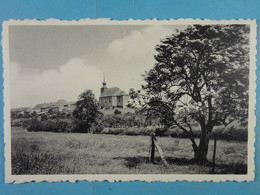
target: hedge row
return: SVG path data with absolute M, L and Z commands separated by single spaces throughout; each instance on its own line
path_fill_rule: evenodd
M 69 121 L 59 120 L 61 119 L 56 120 L 52 120 L 38 121 L 37 119 L 33 119 L 32 118 L 31 123 L 27 128 L 28 131 L 35 131 L 35 132 L 39 131 L 56 132 L 70 132 L 70 123 Z
M 156 133 L 156 136 L 163 136 L 183 138 L 188 138 L 189 136 L 181 130 L 179 128 L 175 127 L 166 130 L 162 128 L 148 127 L 118 128 L 104 128 L 100 125 L 95 124 L 91 128 L 91 132 L 94 133 L 106 134 L 135 136 L 140 135 L 147 136 L 152 133 Z M 24 120 L 23 123 L 18 123 L 30 131 L 36 131 L 59 132 L 65 132 L 69 133 L 80 132 L 77 125 L 73 123 L 73 121 L 69 119 L 60 119 L 50 120 L 50 119 L 43 121 L 38 121 L 36 118 L 31 120 Z M 248 136 L 247 123 L 234 122 L 229 125 L 225 127 L 226 126 L 218 126 L 214 128 L 212 133 L 211 138 L 216 137 L 219 139 L 228 140 L 246 141 Z M 198 127 L 194 127 L 194 134 L 196 138 L 200 138 L 200 131 Z
M 22 125 L 30 132 L 32 131 L 37 132 L 41 131 L 54 132 L 60 132 L 71 133 L 82 132 L 82 129 L 79 128 L 79 125 L 75 124 L 72 119 L 56 119 L 54 120 L 50 119 L 42 121 L 40 121 L 36 119 L 32 119 L 29 125 Z M 91 127 L 90 132 L 94 133 L 98 133 L 102 131 L 104 129 L 96 124 Z
M 155 132 L 157 137 L 158 136 L 164 136 L 182 138 L 187 138 L 190 136 L 181 130 L 175 127 L 167 130 L 162 128 L 105 128 L 101 133 L 105 134 L 124 135 L 128 135 L 132 136 L 137 135 L 142 135 L 146 136 L 151 134 Z M 224 127 L 226 126 L 219 126 L 214 128 L 212 134 L 211 133 L 211 138 L 215 137 L 219 139 L 226 140 L 247 141 L 248 136 L 247 125 L 238 123 L 238 125 L 236 122 Z M 193 128 L 195 129 L 194 134 L 195 138 L 199 138 L 200 137 L 200 133 L 199 128 Z

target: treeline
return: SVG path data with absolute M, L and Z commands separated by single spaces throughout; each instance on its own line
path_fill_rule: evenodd
M 114 114 L 106 115 L 92 125 L 90 129 L 90 133 L 101 134 L 126 135 L 132 136 L 136 136 L 140 135 L 147 136 L 152 133 L 156 133 L 156 136 L 165 136 L 179 138 L 187 138 L 190 136 L 185 133 L 177 127 L 175 126 L 168 128 L 161 126 L 159 122 L 155 120 L 153 121 L 146 120 L 146 117 L 133 113 L 128 113 L 122 114 L 116 109 Z M 68 133 L 75 133 L 82 132 L 82 127 L 78 124 L 70 117 L 64 117 L 56 118 L 44 116 L 40 120 L 36 118 L 29 119 L 25 119 L 18 123 L 12 125 L 17 126 L 22 126 L 30 132 L 34 131 L 35 132 L 43 131 L 47 132 Z M 219 139 L 228 140 L 247 141 L 248 132 L 247 129 L 247 121 L 241 122 L 235 121 L 227 126 L 216 126 L 213 130 L 211 138 L 216 137 Z M 200 137 L 200 129 L 194 125 L 193 128 L 195 137 L 198 138 Z
M 150 126 L 146 127 L 142 127 L 124 128 L 104 128 L 101 133 L 104 134 L 125 135 L 133 136 L 138 135 L 152 135 L 150 134 L 155 132 L 156 136 L 160 136 L 165 137 L 163 136 L 178 138 L 189 138 L 189 135 L 184 132 L 177 127 L 178 126 L 173 126 L 169 128 L 159 127 Z M 242 123 L 237 121 L 235 121 L 230 124 L 226 126 L 223 125 L 215 127 L 210 137 L 212 139 L 216 137 L 217 139 L 228 140 L 243 141 L 247 141 L 248 137 L 247 122 Z M 195 139 L 196 138 L 200 138 L 201 134 L 199 127 L 194 127 L 193 125 L 194 133 L 193 131 Z
M 13 126 L 22 126 L 29 131 L 40 131 L 61 132 L 75 133 L 86 132 L 84 129 L 85 127 L 71 116 L 66 115 L 58 114 L 54 117 L 53 115 L 48 115 L 44 114 L 39 117 L 19 119 L 20 120 L 13 120 L 12 123 Z M 153 125 L 153 127 L 157 127 L 160 125 L 155 121 L 151 122 L 150 120 L 146 120 L 146 118 L 136 113 L 129 112 L 122 114 L 120 110 L 116 109 L 113 114 L 104 115 L 96 120 L 91 124 L 89 133 L 99 133 L 103 132 L 103 131 L 107 133 L 107 129 L 117 129 L 122 128 L 126 129 L 131 128 L 138 129 L 142 128 L 143 129 L 147 129 L 147 127 Z M 112 135 L 116 133 L 111 132 Z
M 40 115 L 34 113 L 30 116 L 26 116 L 23 118 L 19 117 L 18 119 L 12 120 L 12 125 L 17 126 L 21 125 L 29 131 L 65 132 L 68 133 L 98 133 L 103 134 L 126 135 L 149 135 L 154 132 L 158 136 L 168 136 L 182 138 L 188 138 L 191 136 L 191 132 L 181 130 L 179 127 L 173 125 L 171 115 L 165 110 L 152 112 L 148 109 L 143 109 L 137 110 L 133 113 L 129 112 L 124 114 L 118 109 L 116 109 L 112 112 L 106 115 L 99 109 L 97 100 L 96 100 L 92 91 L 91 90 L 87 90 L 79 95 L 79 99 L 76 103 L 76 106 L 73 112 L 69 113 L 64 113 L 60 112 L 56 113 L 48 113 Z M 216 137 L 220 139 L 231 140 L 242 140 L 246 141 L 248 136 L 247 125 L 247 120 L 242 121 L 244 122 L 234 121 L 226 126 L 215 126 L 210 134 L 211 138 Z M 189 127 L 185 126 L 185 122 L 183 125 L 187 130 L 191 127 L 193 134 L 192 136 L 196 138 L 200 138 L 201 132 L 200 126 L 194 122 Z

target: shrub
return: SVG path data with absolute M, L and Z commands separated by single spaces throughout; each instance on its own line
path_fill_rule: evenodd
M 57 120 L 56 123 L 56 132 L 65 132 L 66 131 L 66 127 L 67 127 L 69 123 L 67 121 Z
M 41 122 L 36 119 L 32 119 L 30 122 L 30 124 L 27 129 L 29 131 L 41 131 L 42 127 L 43 123 L 42 125 L 42 122 Z
M 44 121 L 48 119 L 48 118 L 46 114 L 42 114 L 44 115 L 41 115 L 40 119 L 41 117 L 41 121 Z
M 155 133 L 156 136 L 166 136 L 166 133 L 167 129 L 163 128 L 156 128 Z
M 226 154 L 232 154 L 236 152 L 236 148 L 233 146 L 229 146 L 226 148 L 224 148 L 224 154 L 228 155 Z
M 238 121 L 234 121 L 225 127 L 224 125 L 215 127 L 213 130 L 212 137 L 216 137 L 220 139 L 229 140 L 243 141 L 247 141 L 248 137 L 248 134 L 247 121 L 240 122 Z
M 66 121 L 60 120 L 61 119 L 53 120 L 49 120 L 39 121 L 36 119 L 34 119 L 30 121 L 30 124 L 27 129 L 29 131 L 41 131 L 58 132 L 66 132 L 67 128 L 67 126 L 70 124 Z
M 117 115 L 109 115 L 108 117 L 104 117 L 103 119 L 93 123 L 90 129 L 91 133 L 99 134 L 100 133 L 104 134 L 123 135 L 135 136 L 139 135 L 148 136 L 154 133 L 158 136 L 170 136 L 176 138 L 188 138 L 189 136 L 184 132 L 176 126 L 166 129 L 167 128 L 145 127 L 137 127 L 139 126 L 132 127 L 124 126 L 119 123 L 122 118 Z M 13 121 L 11 125 L 21 126 L 21 125 L 29 131 L 38 131 L 61 132 L 65 132 L 70 133 L 81 132 L 83 127 L 73 122 L 73 120 L 68 118 L 64 119 L 59 119 L 50 119 L 42 121 L 35 119 L 26 119 Z M 235 121 L 230 124 L 226 126 L 218 126 L 214 127 L 211 138 L 217 137 L 219 139 L 226 140 L 247 141 L 248 134 L 247 125 L 247 121 L 239 122 Z M 199 126 L 193 126 L 194 134 L 195 138 L 200 138 L 200 131 Z
M 25 119 L 27 120 L 23 120 L 22 123 L 22 127 L 24 128 L 28 128 L 31 124 L 32 119 Z
M 90 127 L 90 131 L 93 133 L 97 134 L 101 132 L 102 132 L 102 131 L 104 128 L 102 124 L 100 123 L 96 123 L 92 124 L 92 126 Z
M 68 123 L 68 125 L 66 127 L 64 132 L 69 133 L 75 133 L 76 132 L 77 126 L 74 122 L 72 122 Z
M 155 132 L 155 130 L 150 128 L 140 127 L 142 128 L 133 127 L 135 128 L 104 128 L 104 130 L 100 133 L 105 134 L 122 135 L 136 136 L 139 135 L 149 135 L 154 132 Z
M 103 128 L 105 129 L 101 132 L 104 134 L 108 134 L 119 135 L 124 135 L 123 131 L 124 133 L 124 129 L 120 128 Z
M 114 114 L 117 115 L 121 114 L 121 111 L 117 109 L 115 109 Z

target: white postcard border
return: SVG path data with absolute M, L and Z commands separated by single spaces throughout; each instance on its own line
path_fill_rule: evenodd
M 3 75 L 4 79 L 4 136 L 5 148 L 5 183 L 21 183 L 35 181 L 37 182 L 46 181 L 50 182 L 65 181 L 75 182 L 79 180 L 96 181 L 107 181 L 111 182 L 118 181 L 135 181 L 135 180 L 148 182 L 157 181 L 167 182 L 174 181 L 211 181 L 215 182 L 228 181 L 235 181 L 239 182 L 246 181 L 253 181 L 255 176 L 254 171 L 255 171 L 254 156 L 255 150 L 254 146 L 255 140 L 255 131 L 254 131 L 256 124 L 255 107 L 256 101 L 256 72 L 255 74 L 256 66 L 256 20 L 245 20 L 241 19 L 237 20 L 206 20 L 197 19 L 159 20 L 155 19 L 149 20 L 134 20 L 132 19 L 120 21 L 107 19 L 84 19 L 77 21 L 65 21 L 54 19 L 49 19 L 44 21 L 32 20 L 11 20 L 3 22 L 2 42 L 3 54 L 3 63 L 4 71 Z M 123 174 L 109 175 L 110 174 L 98 175 L 87 174 L 81 175 L 11 175 L 11 135 L 10 106 L 10 81 L 9 52 L 9 36 L 8 27 L 11 25 L 113 25 L 179 25 L 208 24 L 246 24 L 250 25 L 250 69 L 249 75 L 250 79 L 249 84 L 249 100 L 248 145 L 248 165 L 247 163 L 248 170 L 246 175 L 230 175 L 225 174 L 221 175 L 210 175 L 188 174 L 177 175 L 169 174 L 161 174 L 127 175 Z

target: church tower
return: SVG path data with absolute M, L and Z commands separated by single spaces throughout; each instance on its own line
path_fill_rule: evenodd
M 103 92 L 107 89 L 105 79 L 105 73 L 103 73 L 103 84 L 102 82 L 103 86 L 101 89 L 101 96 Z

